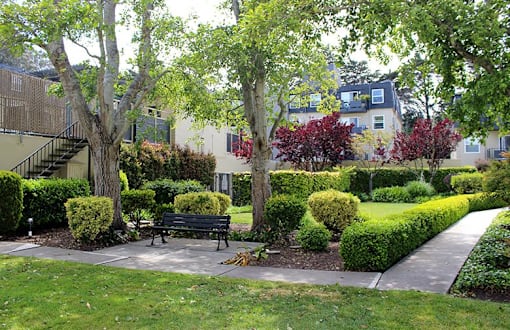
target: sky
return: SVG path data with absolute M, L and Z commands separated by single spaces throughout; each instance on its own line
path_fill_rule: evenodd
M 189 0 L 185 1 L 179 0 L 166 0 L 167 6 L 169 10 L 173 15 L 185 18 L 192 16 L 196 16 L 198 22 L 202 22 L 219 23 L 225 18 L 224 14 L 219 11 L 218 6 L 225 0 Z M 379 70 L 382 74 L 398 67 L 398 62 L 395 58 L 387 65 L 383 65 L 374 59 L 370 59 L 361 51 L 357 51 L 350 57 L 356 61 L 367 60 L 372 71 Z M 119 48 L 122 54 L 121 56 L 122 66 L 125 70 L 127 60 L 133 53 L 130 44 L 130 33 L 127 31 L 118 31 Z M 83 49 L 69 43 L 66 46 L 73 64 L 81 62 L 88 58 Z M 328 42 L 332 42 L 333 38 L 327 38 Z

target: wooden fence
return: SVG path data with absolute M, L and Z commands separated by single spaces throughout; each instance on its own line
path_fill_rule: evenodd
M 48 89 L 53 82 L 24 74 L 0 69 L 0 132 L 18 133 L 44 135 L 48 135 L 52 136 L 57 134 L 67 127 L 68 121 L 66 117 L 66 103 L 64 99 L 48 95 Z

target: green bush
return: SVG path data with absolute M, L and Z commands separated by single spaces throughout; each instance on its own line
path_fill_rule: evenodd
M 330 189 L 341 191 L 345 191 L 349 189 L 350 179 L 350 175 L 348 170 L 339 170 L 335 172 L 317 172 L 295 171 L 274 171 L 270 172 L 271 187 L 274 194 L 290 195 L 294 195 L 302 199 L 306 199 L 314 192 Z
M 108 232 L 113 220 L 113 201 L 109 198 L 105 197 L 91 196 L 93 197 L 71 198 L 65 204 L 67 217 L 69 222 L 69 227 L 74 238 L 78 240 L 87 242 L 96 240 L 100 235 Z
M 175 212 L 175 208 L 173 204 L 169 203 L 167 204 L 160 204 L 156 205 L 154 213 L 154 220 L 161 220 L 163 216 L 164 213 L 173 213 Z
M 320 172 L 292 171 L 270 171 L 270 178 L 272 192 L 276 195 L 294 195 L 306 200 L 312 193 L 329 189 L 341 191 L 345 191 L 349 190 L 350 180 L 350 176 L 352 171 L 351 167 L 346 169 L 340 169 L 334 172 Z M 251 175 L 248 173 L 235 173 L 233 176 L 233 205 L 240 206 L 251 204 Z
M 156 204 L 163 204 L 174 203 L 175 196 L 192 192 L 201 192 L 205 191 L 205 187 L 199 182 L 194 180 L 188 180 L 176 181 L 169 179 L 159 179 L 161 180 L 152 181 L 148 182 L 143 185 L 143 189 L 149 189 L 155 191 L 155 200 Z
M 452 188 L 456 193 L 461 194 L 468 194 L 482 192 L 483 173 L 464 173 L 452 176 L 451 180 L 451 184 Z
M 141 187 L 145 182 L 157 180 L 163 178 L 168 178 L 176 181 L 181 180 L 196 180 L 207 186 L 212 185 L 214 180 L 214 173 L 216 165 L 215 157 L 211 154 L 204 154 L 195 152 L 188 148 L 182 148 L 178 146 L 170 147 L 169 145 L 163 144 L 153 144 L 146 141 L 140 144 L 123 145 L 121 149 L 121 158 L 120 167 L 127 175 L 131 187 L 136 189 Z
M 496 193 L 478 193 L 476 194 L 466 195 L 469 201 L 469 210 L 470 212 L 490 209 L 503 207 L 508 206 L 508 202 L 503 199 Z
M 304 250 L 317 251 L 322 251 L 327 248 L 332 236 L 330 231 L 322 225 L 316 225 L 314 226 L 304 226 L 298 231 L 296 239 Z
M 242 206 L 251 204 L 251 174 L 244 172 L 242 173 L 233 173 L 232 179 L 233 199 L 232 204 L 235 206 Z
M 129 220 L 135 227 L 138 231 L 140 228 L 140 223 L 144 218 L 143 214 L 144 210 L 152 212 L 154 210 L 155 200 L 154 202 L 155 192 L 149 189 L 143 190 L 131 189 L 133 190 L 121 191 L 121 197 L 122 209 L 125 214 L 129 217 Z
M 384 188 L 378 188 L 373 190 L 372 196 L 372 200 L 375 202 L 404 203 L 411 201 L 411 197 L 409 193 L 405 187 L 388 187 Z
M 264 218 L 273 232 L 278 233 L 277 236 L 284 237 L 293 230 L 297 229 L 301 220 L 306 212 L 306 206 L 305 202 L 297 197 L 290 195 L 275 195 L 270 198 L 267 201 L 264 208 Z
M 129 184 L 127 176 L 125 172 L 121 170 L 119 172 L 120 183 L 121 185 L 121 191 L 124 191 L 129 190 Z
M 461 218 L 469 212 L 469 202 L 467 197 L 462 195 L 439 200 L 430 201 L 419 205 L 395 217 L 367 221 L 353 224 L 346 229 L 341 237 L 340 250 L 346 269 L 361 271 L 384 271 L 423 243 L 436 235 Z
M 220 204 L 220 214 L 222 215 L 226 214 L 227 210 L 231 205 L 231 200 L 230 196 L 219 192 L 211 192 L 211 194 L 217 198 Z
M 23 203 L 23 199 L 22 178 L 16 173 L 8 171 L 0 171 L 0 234 L 9 234 L 14 232 L 17 228 L 22 217 Z
M 401 168 L 386 168 L 378 169 L 376 174 L 373 179 L 373 188 L 379 188 L 395 186 L 405 186 L 408 182 L 417 180 L 418 178 L 415 172 L 414 173 L 411 169 L 399 167 Z M 432 182 L 432 185 L 437 193 L 449 192 L 451 189 L 449 184 L 445 183 L 445 178 L 449 175 L 461 173 L 471 173 L 476 172 L 476 168 L 471 166 L 467 167 L 462 167 L 440 168 L 437 172 Z M 362 193 L 369 194 L 369 179 L 371 170 L 364 168 L 356 168 L 352 173 L 350 187 L 350 191 L 358 195 Z M 430 176 L 428 170 L 424 170 L 425 181 L 428 182 Z
M 405 188 L 409 195 L 412 201 L 414 201 L 420 197 L 430 197 L 435 195 L 436 193 L 434 188 L 430 183 L 422 181 L 409 181 L 405 186 Z
M 90 195 L 90 187 L 88 181 L 80 179 L 33 179 L 29 180 L 23 180 L 24 205 L 23 218 L 33 218 L 34 222 L 32 227 L 37 229 L 62 227 L 67 225 L 65 203 L 69 198 L 86 197 Z M 26 230 L 28 225 L 23 222 L 20 225 L 20 230 Z
M 334 190 L 328 190 L 314 193 L 308 198 L 308 204 L 312 214 L 316 221 L 323 224 L 330 230 L 335 233 L 340 233 L 351 223 L 352 223 L 358 211 L 360 200 L 355 196 L 349 193 L 345 193 Z
M 174 205 L 176 212 L 180 213 L 191 214 L 214 215 L 220 215 L 220 204 L 217 197 L 210 192 L 194 192 L 192 193 L 188 193 L 176 196 L 175 198 Z
M 510 159 L 502 161 L 495 161 L 491 162 L 489 169 L 485 172 L 484 176 L 483 185 L 483 192 L 496 193 L 510 202 Z
M 510 298 L 510 211 L 505 211 L 498 214 L 498 215 L 474 248 L 459 274 L 457 279 L 452 288 L 453 292 L 471 296 L 480 292 L 493 294 L 497 297 L 505 296 Z

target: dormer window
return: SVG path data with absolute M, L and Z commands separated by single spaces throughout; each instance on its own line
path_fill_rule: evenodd
M 371 93 L 372 104 L 380 104 L 384 103 L 384 89 L 373 89 Z

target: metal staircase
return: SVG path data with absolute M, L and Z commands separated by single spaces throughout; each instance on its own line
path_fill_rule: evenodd
M 75 122 L 38 149 L 18 164 L 11 170 L 26 178 L 49 178 L 85 147 L 89 145 L 81 127 L 78 122 Z

